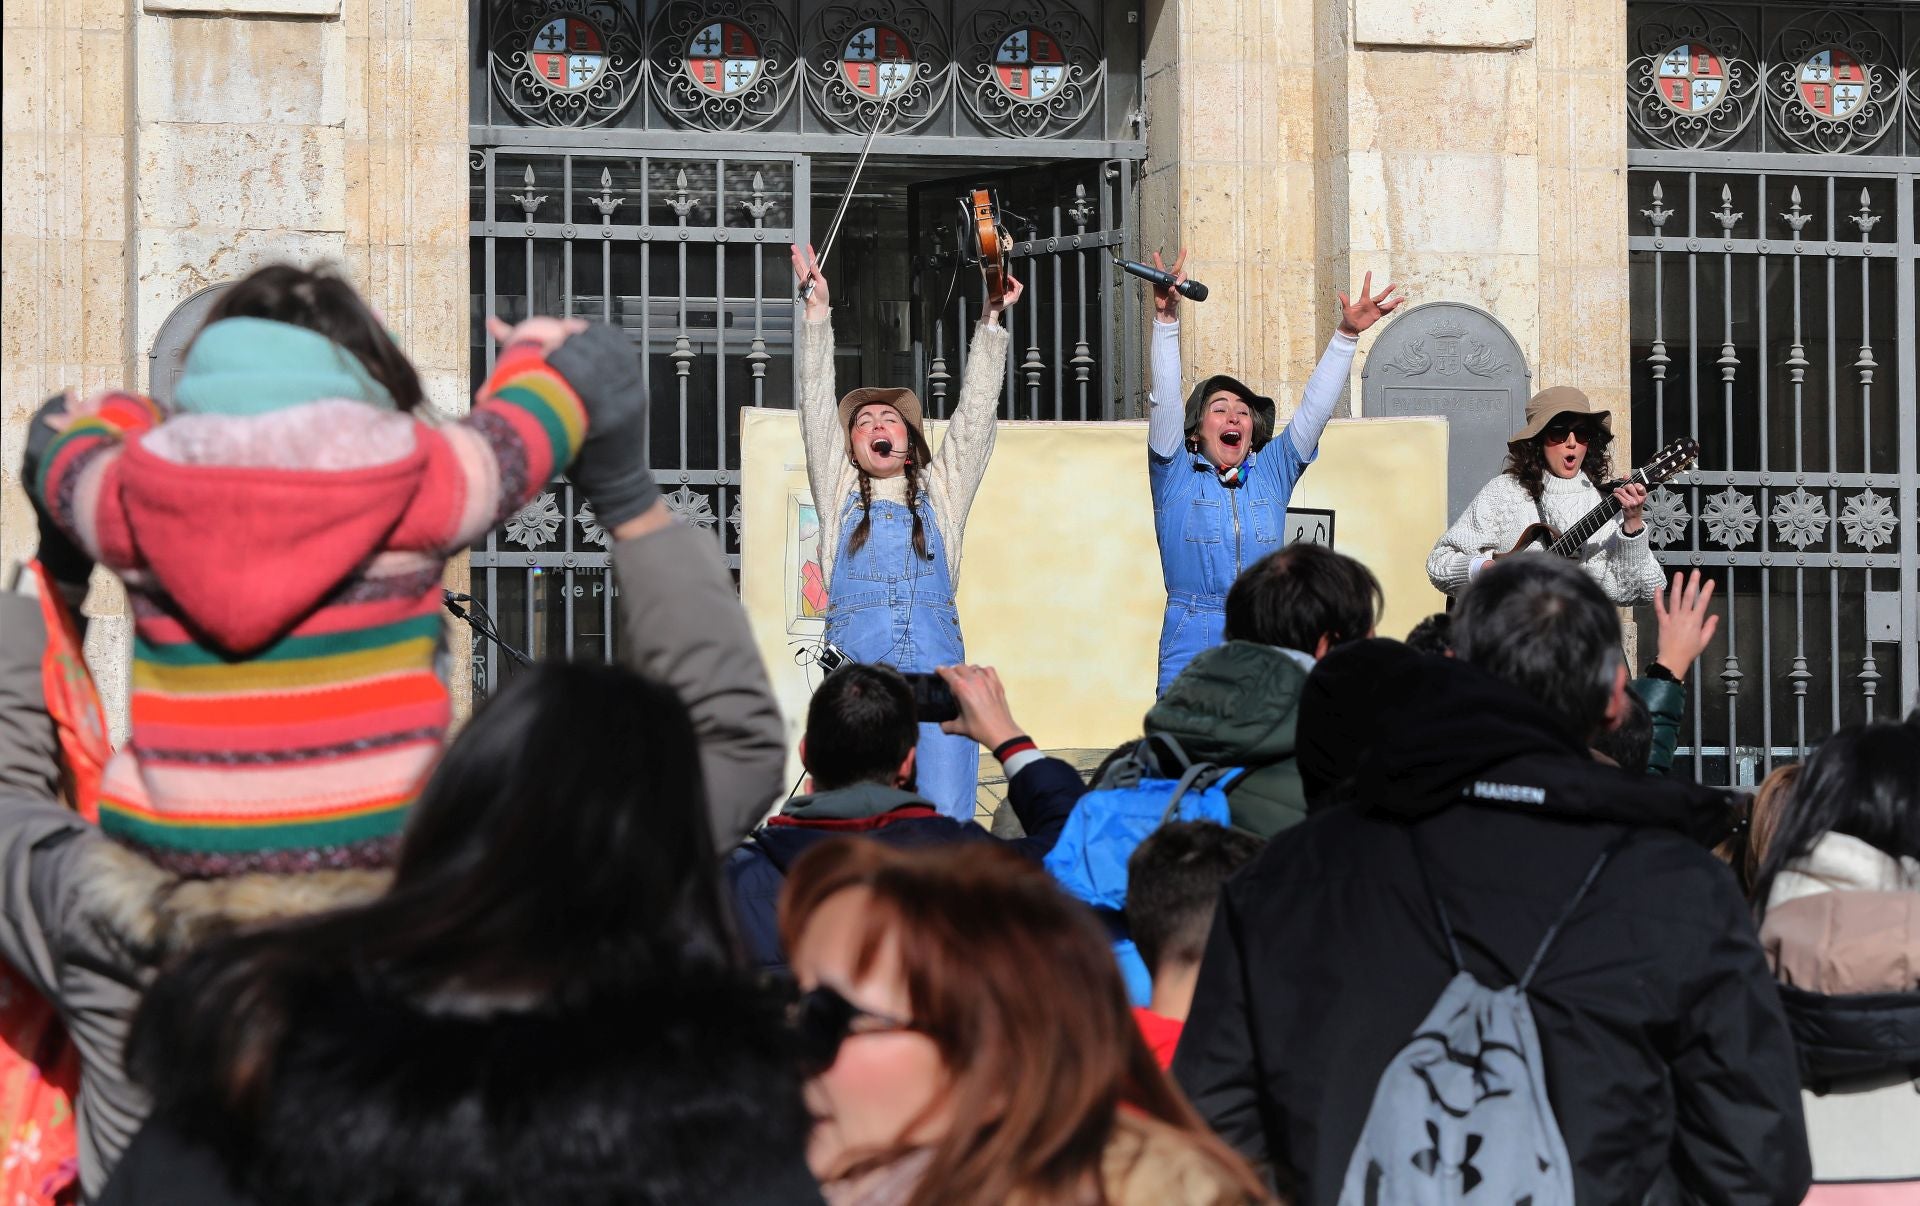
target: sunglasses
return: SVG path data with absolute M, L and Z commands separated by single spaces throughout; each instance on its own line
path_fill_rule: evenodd
M 1562 443 L 1571 437 L 1584 444 L 1592 444 L 1594 439 L 1594 428 L 1589 423 L 1577 423 L 1555 422 L 1548 425 L 1543 432 L 1545 444 L 1549 446 Z
M 923 1032 L 923 1028 L 911 1021 L 861 1008 L 829 986 L 820 985 L 799 995 L 788 1008 L 789 1022 L 801 1044 L 803 1057 L 811 1074 L 823 1071 L 834 1063 L 841 1045 L 847 1038 L 858 1035 L 909 1032 Z

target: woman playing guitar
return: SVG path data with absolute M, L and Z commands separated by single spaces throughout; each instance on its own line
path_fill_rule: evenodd
M 1000 316 L 1022 293 L 1020 282 L 1004 276 L 1004 291 L 991 294 L 970 346 L 957 402 L 937 456 L 928 450 L 920 401 L 911 389 L 865 387 L 834 399 L 834 358 L 829 291 L 811 247 L 794 247 L 791 261 L 805 298 L 804 320 L 798 332 L 797 388 L 810 487 L 821 523 L 821 568 L 828 584 L 826 640 L 860 662 L 886 662 L 907 673 L 965 662 L 955 603 L 964 522 L 995 445 L 996 415 L 1010 339 Z M 974 814 L 979 748 L 970 738 L 942 733 L 940 725 L 922 723 L 916 751 L 917 789 L 944 814 L 971 822 Z
M 1537 393 L 1527 404 L 1525 425 L 1511 438 L 1506 469 L 1489 482 L 1435 544 L 1426 566 L 1433 586 L 1454 596 L 1494 557 L 1517 551 L 1521 538 L 1533 525 L 1546 524 L 1556 533 L 1573 527 L 1603 502 L 1609 472 L 1610 414 L 1595 410 L 1584 393 L 1571 386 L 1556 386 Z M 1622 510 L 1618 518 L 1606 521 L 1574 550 L 1569 550 L 1617 605 L 1627 606 L 1647 601 L 1664 586 L 1663 573 L 1653 555 L 1642 518 L 1647 488 L 1629 481 L 1610 492 Z
M 1316 455 L 1319 437 L 1346 384 L 1359 335 L 1400 304 L 1392 285 L 1372 296 L 1369 272 L 1356 299 L 1337 294 L 1343 315 L 1309 380 L 1289 424 L 1275 437 L 1276 403 L 1231 376 L 1216 374 L 1197 381 L 1182 407 L 1177 283 L 1184 280 L 1184 250 L 1171 268 L 1177 285 L 1154 287 L 1155 314 L 1150 347 L 1149 477 L 1167 601 L 1160 642 L 1156 696 L 1161 695 L 1197 653 L 1222 642 L 1225 596 L 1240 571 L 1284 544 L 1287 507 L 1294 485 Z M 1156 251 L 1153 266 L 1164 267 Z

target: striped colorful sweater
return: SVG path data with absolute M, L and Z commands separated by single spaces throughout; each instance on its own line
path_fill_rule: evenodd
M 507 348 L 467 419 L 440 427 L 357 399 L 323 398 L 253 415 L 195 414 L 166 417 L 146 398 L 114 393 L 86 406 L 44 454 L 31 487 L 65 530 L 127 584 L 135 620 L 130 739 L 105 771 L 99 810 L 103 829 L 178 874 L 201 876 L 381 865 L 391 860 L 408 809 L 437 760 L 450 717 L 449 697 L 433 666 L 442 644 L 441 579 L 445 560 L 513 513 L 570 463 L 585 437 L 586 415 L 575 393 L 530 344 Z

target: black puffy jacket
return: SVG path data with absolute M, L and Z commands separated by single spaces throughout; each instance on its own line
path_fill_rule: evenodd
M 1725 828 L 1726 806 L 1715 792 L 1636 776 L 1595 763 L 1528 698 L 1465 663 L 1423 656 L 1406 674 L 1399 701 L 1387 709 L 1349 806 L 1325 809 L 1283 833 L 1224 890 L 1173 1072 L 1203 1115 L 1231 1144 L 1273 1166 L 1278 1183 L 1302 1203 L 1334 1203 L 1381 1074 L 1427 1013 L 1454 972 L 1414 852 L 1451 917 L 1468 969 L 1492 987 L 1512 984 L 1602 849 L 1631 830 L 1551 950 L 1528 994 L 1543 1046 L 1546 1079 L 1582 1202 L 1798 1202 L 1811 1178 L 1792 1042 L 1750 919 L 1730 873 L 1702 848 Z

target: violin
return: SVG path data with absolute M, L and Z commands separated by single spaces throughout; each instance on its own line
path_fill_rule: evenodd
M 990 305 L 1000 303 L 1007 293 L 1009 279 L 1008 260 L 1012 242 L 1001 219 L 997 196 L 991 189 L 977 188 L 961 201 L 965 215 L 963 224 L 972 258 L 977 262 L 981 270 Z

